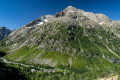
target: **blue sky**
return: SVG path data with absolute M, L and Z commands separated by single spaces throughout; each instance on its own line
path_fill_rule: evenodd
M 58 12 L 62 11 L 64 9 L 68 6 L 70 6 L 70 5 L 77 8 L 82 9 L 88 12 L 101 13 L 102 13 L 108 16 L 113 20 L 120 20 L 120 0 L 0 0 L 0 26 L 5 26 L 11 29 L 17 29 L 22 26 L 38 18 L 43 15 L 50 14 L 54 15 L 55 14 Z

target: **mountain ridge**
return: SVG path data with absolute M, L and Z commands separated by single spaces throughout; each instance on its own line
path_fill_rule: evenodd
M 0 27 L 0 40 L 1 40 L 8 36 L 12 31 L 6 27 L 2 26 L 4 27 Z

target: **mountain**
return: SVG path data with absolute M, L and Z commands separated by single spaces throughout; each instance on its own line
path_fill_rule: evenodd
M 0 40 L 1 40 L 8 36 L 11 32 L 11 30 L 6 27 L 0 27 Z
M 120 21 L 114 21 L 110 19 L 110 18 L 103 14 L 95 14 L 91 12 L 84 12 L 86 11 L 79 9 L 74 8 L 76 7 L 69 6 L 61 12 L 57 13 L 54 15 L 45 15 L 29 23 L 29 24 L 25 25 L 17 30 L 13 31 L 9 36 L 0 42 L 0 50 L 5 52 L 8 54 L 4 57 L 9 60 L 27 64 L 41 65 L 53 67 L 57 68 L 68 69 L 74 72 L 81 73 L 82 76 L 86 75 L 87 76 L 92 76 L 90 79 L 101 77 L 109 75 L 113 75 L 118 74 L 120 75 L 120 45 Z M 90 80 L 85 78 L 82 80 Z

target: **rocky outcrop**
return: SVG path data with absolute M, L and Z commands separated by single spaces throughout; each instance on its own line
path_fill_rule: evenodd
M 69 15 L 74 14 L 75 16 L 74 15 L 75 20 L 78 16 L 84 16 L 91 20 L 92 20 L 100 24 L 108 22 L 112 22 L 112 20 L 108 18 L 108 17 L 103 14 L 95 14 L 91 12 L 85 12 L 85 11 L 80 9 L 76 9 L 75 7 L 70 6 L 68 7 L 64 10 L 61 12 L 56 14 L 55 17 L 59 18 L 57 17 L 71 16 Z M 77 15 L 75 15 L 75 14 L 76 14 Z
M 85 12 L 81 14 L 83 14 L 83 15 L 96 22 L 100 24 L 110 22 L 112 22 L 112 20 L 108 18 L 108 17 L 103 14 L 95 14 L 91 12 Z
M 115 63 L 120 63 L 120 60 L 119 60 L 115 58 L 114 58 L 110 60 L 110 62 Z
M 29 27 L 36 25 L 40 25 L 44 23 L 44 22 L 48 22 L 49 20 L 53 18 L 53 16 L 51 15 L 45 15 L 33 21 L 26 25 L 24 26 Z
M 72 12 L 77 13 L 75 12 L 79 13 L 83 13 L 84 11 L 80 9 L 76 9 L 75 7 L 70 6 L 69 5 L 66 9 L 61 12 L 56 14 L 55 17 L 60 17 L 67 16 L 67 12 L 69 14 L 70 13 L 74 13 Z

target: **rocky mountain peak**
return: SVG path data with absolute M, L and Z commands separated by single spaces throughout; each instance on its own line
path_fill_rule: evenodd
M 64 11 L 77 12 L 85 12 L 83 10 L 75 8 L 76 7 L 68 6 Z
M 69 6 L 66 8 L 61 12 L 56 14 L 55 17 L 58 17 L 56 18 L 60 17 L 64 17 L 65 16 L 69 17 L 74 16 L 78 17 L 81 16 L 86 16 L 83 18 L 87 18 L 96 22 L 101 25 L 105 23 L 112 22 L 112 20 L 105 15 L 103 14 L 97 14 L 90 12 L 85 12 L 84 10 L 78 9 L 74 7 L 70 6 Z
M 3 26 L 4 27 L 0 27 L 0 40 L 1 40 L 7 36 L 11 33 L 11 29 L 10 31 L 7 27 Z
M 75 7 L 69 6 L 64 10 L 73 10 L 73 11 L 77 10 Z
M 76 7 L 69 6 L 68 7 L 63 10 L 63 11 L 56 14 L 55 17 L 62 17 L 66 15 L 68 13 L 79 13 L 77 12 L 82 13 L 84 12 L 84 11 L 80 9 L 74 8 Z
M 3 26 L 1 28 L 0 26 L 0 30 L 3 29 L 9 29 L 7 27 Z

